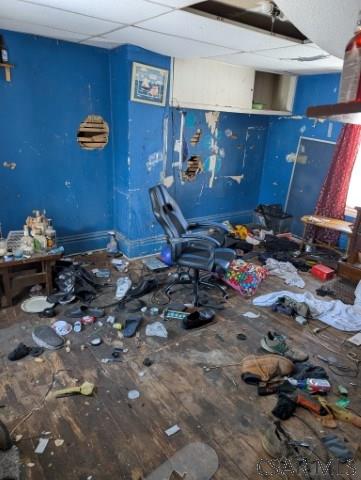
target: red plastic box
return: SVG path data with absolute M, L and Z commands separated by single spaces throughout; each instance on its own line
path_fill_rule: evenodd
M 323 281 L 331 279 L 334 275 L 335 271 L 332 269 L 324 265 L 320 264 L 315 264 L 311 269 L 311 273 L 314 277 L 318 278 Z

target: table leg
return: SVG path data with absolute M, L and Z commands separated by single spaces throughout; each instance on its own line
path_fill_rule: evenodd
M 45 262 L 46 280 L 46 291 L 47 295 L 50 295 L 52 293 L 53 287 L 52 274 L 52 270 L 54 263 L 52 262 Z
M 2 276 L 3 284 L 4 288 L 4 292 L 6 300 L 6 306 L 11 306 L 12 304 L 12 291 L 11 286 L 10 275 L 8 269 L 4 269 Z

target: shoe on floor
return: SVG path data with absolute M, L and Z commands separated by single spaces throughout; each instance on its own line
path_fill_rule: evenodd
M 273 458 L 277 458 L 288 457 L 290 450 L 288 443 L 289 439 L 286 434 L 282 427 L 280 427 L 280 422 L 276 421 L 271 423 L 269 427 L 265 430 L 261 437 L 261 444 L 266 453 Z
M 105 313 L 103 308 L 95 308 L 89 307 L 85 305 L 81 305 L 81 306 L 68 310 L 65 314 L 66 317 L 75 318 L 81 318 L 85 316 L 91 316 L 96 318 L 100 318 L 104 316 Z
M 52 350 L 61 348 L 64 344 L 64 339 L 57 334 L 54 329 L 46 325 L 45 325 L 35 327 L 32 333 L 32 337 L 35 343 L 40 347 L 46 348 Z
M 12 361 L 16 361 L 23 358 L 29 354 L 31 349 L 31 348 L 22 343 L 19 343 L 17 347 L 11 352 L 8 355 L 8 360 Z
M 305 362 L 308 358 L 308 354 L 296 348 L 287 345 L 286 338 L 282 335 L 278 334 L 275 332 L 268 332 L 266 336 L 261 339 L 261 346 L 264 350 L 269 352 L 275 354 L 281 355 L 295 362 Z
M 196 310 L 190 313 L 187 317 L 183 319 L 182 323 L 183 329 L 191 329 L 201 327 L 206 325 L 212 322 L 216 313 L 211 309 L 203 309 L 201 310 Z

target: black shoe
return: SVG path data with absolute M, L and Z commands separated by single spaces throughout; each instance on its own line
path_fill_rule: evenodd
M 187 317 L 183 319 L 182 323 L 183 329 L 191 329 L 196 328 L 207 325 L 213 321 L 215 314 L 214 310 L 208 309 L 196 311 L 190 313 Z

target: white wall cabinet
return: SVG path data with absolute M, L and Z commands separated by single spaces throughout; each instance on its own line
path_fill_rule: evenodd
M 182 59 L 174 58 L 173 62 L 170 98 L 170 104 L 176 107 L 231 112 L 261 114 L 291 114 L 296 85 L 296 77 L 291 75 L 281 75 L 256 71 L 250 67 L 232 65 L 207 59 Z M 254 103 L 262 104 L 261 109 L 252 109 Z

